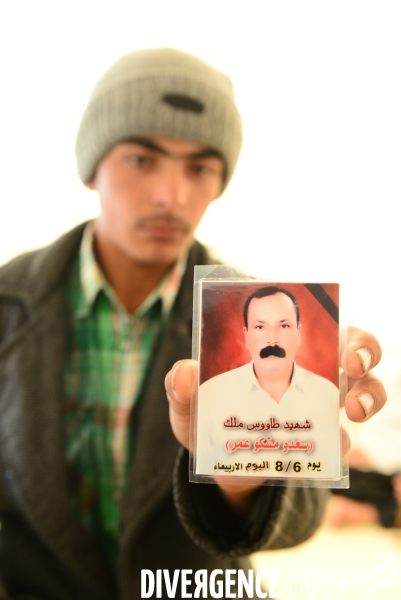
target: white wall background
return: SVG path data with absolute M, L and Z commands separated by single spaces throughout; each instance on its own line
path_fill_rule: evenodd
M 245 143 L 236 175 L 224 196 L 211 207 L 198 232 L 200 239 L 215 248 L 220 257 L 262 276 L 279 280 L 342 281 L 345 294 L 343 308 L 348 321 L 375 332 L 386 352 L 382 370 L 394 397 L 401 394 L 397 376 L 401 369 L 401 320 L 399 279 L 401 182 L 401 5 L 398 1 L 342 0 L 332 1 L 204 0 L 200 1 L 74 0 L 67 2 L 17 0 L 0 4 L 0 263 L 26 249 L 44 244 L 72 225 L 97 213 L 97 199 L 81 185 L 76 174 L 73 148 L 78 122 L 92 87 L 104 70 L 121 54 L 137 48 L 167 45 L 187 50 L 214 64 L 232 78 L 244 124 Z

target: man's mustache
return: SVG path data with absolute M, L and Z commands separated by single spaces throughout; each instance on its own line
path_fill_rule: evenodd
M 280 358 L 284 358 L 286 355 L 286 353 L 284 349 L 277 345 L 270 345 L 263 348 L 260 352 L 260 356 L 262 359 L 266 358 L 270 356 L 275 356 Z

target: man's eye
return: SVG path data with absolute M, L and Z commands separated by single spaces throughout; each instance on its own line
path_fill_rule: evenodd
M 194 164 L 190 166 L 190 168 L 191 172 L 197 175 L 207 175 L 212 173 L 212 169 L 208 166 L 201 164 Z
M 255 329 L 261 329 L 259 330 L 263 329 L 263 325 L 257 325 L 256 324 Z
M 288 328 L 289 328 L 289 324 L 284 323 L 280 325 L 282 326 L 281 327 L 285 329 Z
M 145 166 L 150 165 L 151 161 L 149 157 L 141 155 L 130 155 L 127 157 L 127 161 L 131 164 L 141 166 Z

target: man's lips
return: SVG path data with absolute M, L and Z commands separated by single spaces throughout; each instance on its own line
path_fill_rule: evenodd
M 175 217 L 149 217 L 138 220 L 136 224 L 136 228 L 148 237 L 163 241 L 173 241 L 187 236 L 190 231 L 189 225 L 182 219 Z

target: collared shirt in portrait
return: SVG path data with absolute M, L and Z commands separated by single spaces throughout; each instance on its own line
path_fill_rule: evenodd
M 254 372 L 253 362 L 216 376 L 199 386 L 197 407 L 196 474 L 216 475 L 221 471 L 237 475 L 255 475 L 275 477 L 339 478 L 341 469 L 340 452 L 340 426 L 339 390 L 332 382 L 295 364 L 290 385 L 279 402 L 274 401 L 261 387 Z M 269 467 L 255 473 L 250 464 L 258 464 L 269 462 Z M 301 471 L 294 471 L 294 462 L 300 463 Z M 291 465 L 286 472 L 289 460 Z M 283 463 L 277 466 L 276 461 Z

